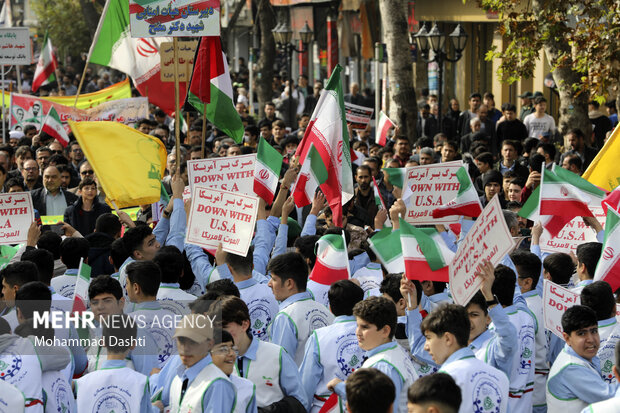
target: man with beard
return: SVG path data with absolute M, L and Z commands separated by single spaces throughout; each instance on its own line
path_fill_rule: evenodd
M 371 171 L 369 167 L 365 165 L 361 165 L 357 169 L 355 177 L 357 184 L 357 188 L 355 191 L 353 210 L 353 216 L 349 216 L 349 223 L 362 227 L 367 225 L 373 227 L 374 227 L 374 219 L 378 211 L 377 206 L 375 203 L 373 190 L 371 186 Z

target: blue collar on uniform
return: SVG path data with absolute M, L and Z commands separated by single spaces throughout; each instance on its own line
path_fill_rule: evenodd
M 450 296 L 445 292 L 439 292 L 441 293 L 437 293 L 430 296 L 428 296 L 428 299 L 435 304 L 446 301 L 451 301 Z
M 160 288 L 180 288 L 180 284 L 178 283 L 161 283 L 160 286 Z
M 179 376 L 182 381 L 189 378 L 188 385 L 192 383 L 192 382 L 203 369 L 213 362 L 210 354 L 209 354 L 206 356 L 191 367 L 187 368 L 182 364 L 178 367 L 177 372 L 177 376 Z
M 279 310 L 282 311 L 283 309 L 296 302 L 299 301 L 307 299 L 312 299 L 312 297 L 309 292 L 305 291 L 290 296 L 280 303 Z
M 356 317 L 352 315 L 342 315 L 335 318 L 332 324 L 334 324 L 344 322 L 356 321 Z
M 533 296 L 537 296 L 538 294 L 536 290 L 531 290 L 529 291 L 521 294 L 524 298 L 528 298 Z
M 577 283 L 576 287 L 586 286 L 593 283 L 593 279 L 585 279 L 587 280 L 582 280 Z
M 464 347 L 460 349 L 451 354 L 445 361 L 442 365 L 441 367 L 444 367 L 449 364 L 458 360 L 460 360 L 466 358 L 475 358 L 473 351 L 468 347 Z
M 607 319 L 598 321 L 598 325 L 599 329 L 603 327 L 606 327 L 617 323 L 615 316 Z
M 580 356 L 567 344 L 565 344 L 563 351 L 564 351 L 568 354 L 574 357 L 576 357 L 586 362 L 592 366 L 599 374 L 601 373 L 600 364 L 600 360 L 597 355 L 593 357 L 592 360 L 588 360 Z
M 250 278 L 246 280 L 245 280 L 235 283 L 238 289 L 243 289 L 251 287 L 259 283 L 255 280 L 256 279 Z
M 64 275 L 68 275 L 73 276 L 78 274 L 79 269 L 67 269 Z
M 505 307 L 504 308 L 505 313 L 508 314 L 512 314 L 517 312 L 518 310 L 516 304 L 512 304 L 512 305 Z
M 243 357 L 247 358 L 252 361 L 256 360 L 257 356 L 257 353 L 259 345 L 259 340 L 255 338 L 252 338 L 252 340 L 249 346 L 244 355 L 239 357 L 239 358 L 243 358 Z
M 140 303 L 136 303 L 134 306 L 133 311 L 143 310 L 158 310 L 162 308 L 159 302 L 155 300 L 153 301 L 148 301 Z
M 475 351 L 481 348 L 483 344 L 493 336 L 493 333 L 488 329 L 487 329 L 470 343 L 469 348 Z
M 394 346 L 398 346 L 397 342 L 392 341 L 391 342 L 385 343 L 374 348 L 366 352 L 365 355 L 369 358 L 378 353 L 389 349 L 394 348 Z
M 117 368 L 126 367 L 127 365 L 126 360 L 104 360 L 100 366 L 101 369 L 112 368 Z

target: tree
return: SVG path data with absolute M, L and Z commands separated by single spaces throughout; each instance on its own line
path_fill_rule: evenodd
M 408 25 L 407 21 L 408 11 L 408 0 L 380 0 L 379 4 L 381 17 L 381 23 L 384 30 L 384 36 L 387 47 L 388 65 L 390 118 L 396 121 L 402 133 L 408 137 L 412 144 L 416 137 L 417 105 L 413 80 L 412 67 L 408 36 Z
M 276 24 L 276 16 L 270 4 L 269 0 L 258 0 L 257 9 L 258 23 L 260 31 L 260 54 L 257 65 L 255 80 L 259 105 L 259 118 L 262 118 L 262 110 L 266 102 L 270 101 L 272 97 L 272 83 L 274 71 L 274 65 L 276 53 L 276 47 L 272 31 Z
M 563 133 L 574 127 L 581 128 L 589 137 L 591 129 L 587 111 L 587 102 L 592 99 L 603 101 L 617 96 L 620 73 L 620 50 L 617 45 L 617 40 L 620 36 L 620 4 L 615 0 L 534 0 L 524 10 L 524 3 L 512 0 L 478 0 L 483 10 L 499 12 L 499 32 L 507 42 L 503 50 L 493 49 L 487 53 L 487 60 L 499 58 L 501 62 L 498 69 L 498 75 L 501 81 L 512 83 L 522 78 L 531 78 L 541 49 L 545 52 L 553 68 L 552 73 L 560 95 L 560 111 L 559 130 Z

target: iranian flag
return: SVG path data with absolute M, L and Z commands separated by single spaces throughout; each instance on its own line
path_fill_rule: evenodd
M 345 411 L 339 398 L 337 393 L 332 393 L 328 399 L 325 402 L 321 408 L 318 413 L 340 413 Z
M 78 274 L 75 286 L 74 293 L 72 308 L 72 313 L 76 312 L 80 313 L 86 311 L 87 307 L 88 299 L 88 290 L 90 282 L 91 267 L 83 262 L 83 258 L 82 258 L 79 265 Z
M 333 215 L 333 221 L 336 226 L 342 226 L 342 205 L 347 203 L 353 196 L 353 180 L 347 123 L 345 115 L 342 84 L 340 76 L 342 69 L 341 65 L 336 65 L 325 88 L 322 92 L 305 132 L 304 136 L 295 154 L 303 164 L 312 145 L 316 148 L 328 172 L 327 179 L 321 186 L 322 191 L 325 195 Z
M 449 265 L 454 256 L 454 252 L 448 248 L 438 232 L 432 228 L 416 228 L 400 218 L 399 220 L 402 249 L 405 265 L 405 272 L 408 279 L 449 282 Z
M 389 129 L 395 126 L 395 125 L 388 117 L 383 111 L 380 111 L 379 121 L 376 130 L 376 143 L 382 146 L 386 146 Z
M 132 38 L 130 34 L 129 13 L 129 2 L 125 0 L 108 0 L 103 10 L 90 52 L 90 62 L 110 67 L 125 73 L 131 77 L 140 94 L 169 114 L 173 113 L 175 109 L 174 95 L 174 82 L 162 82 L 160 71 L 160 47 L 162 43 L 172 41 L 172 37 L 144 38 Z M 179 100 L 182 105 L 185 94 L 185 83 L 179 83 L 180 91 Z
M 383 172 L 388 182 L 392 185 L 402 189 L 404 185 L 405 181 L 406 173 L 406 168 L 382 168 Z
M 459 215 L 471 217 L 478 217 L 482 211 L 482 207 L 477 192 L 474 187 L 467 171 L 463 166 L 456 173 L 459 184 L 459 190 L 456 198 L 447 203 L 447 204 L 433 210 L 432 213 L 433 218 L 440 218 L 451 215 Z
M 328 180 L 328 172 L 319 153 L 312 143 L 311 145 L 303 163 L 294 188 L 293 195 L 296 206 L 301 208 L 312 203 L 317 188 Z
M 205 115 L 205 103 L 206 105 L 206 117 L 214 126 L 239 143 L 243 140 L 244 130 L 243 123 L 235 108 L 233 97 L 232 84 L 226 57 L 222 50 L 220 37 L 202 37 L 197 47 L 189 90 L 187 94 L 187 102 L 201 113 Z
M 45 119 L 42 127 L 41 132 L 48 135 L 52 137 L 56 140 L 64 147 L 68 146 L 69 141 L 69 137 L 62 124 L 59 116 L 57 112 L 52 105 Z
M 282 165 L 283 156 L 275 149 L 267 143 L 265 139 L 261 137 L 258 144 L 254 175 L 254 184 L 253 189 L 256 195 L 260 196 L 269 206 L 272 202 L 274 197 L 278 182 Z
M 389 273 L 401 273 L 405 271 L 405 265 L 402 251 L 400 235 L 400 230 L 394 230 L 391 228 L 385 228 L 375 233 L 369 240 L 370 247 L 385 268 Z
M 608 207 L 607 212 L 605 228 L 605 238 L 602 252 L 595 271 L 594 277 L 594 281 L 605 281 L 609 284 L 614 292 L 620 287 L 620 215 L 617 210 Z
M 330 285 L 335 282 L 341 280 L 345 280 L 350 278 L 348 255 L 344 235 L 342 234 L 328 234 L 319 239 L 315 247 L 316 261 L 311 273 L 309 279 L 323 285 Z
M 372 177 L 373 185 L 373 191 L 375 200 L 375 204 L 377 205 L 379 210 L 384 209 L 385 209 L 387 213 L 387 208 L 383 198 L 381 195 L 378 185 L 376 181 L 375 177 Z M 385 224 L 386 227 L 391 227 L 392 225 L 388 215 L 386 219 Z
M 36 92 L 40 87 L 56 81 L 55 72 L 58 66 L 56 57 L 53 51 L 52 43 L 48 36 L 47 32 L 46 32 L 43 43 L 43 48 L 39 57 L 34 76 L 32 86 L 32 93 Z

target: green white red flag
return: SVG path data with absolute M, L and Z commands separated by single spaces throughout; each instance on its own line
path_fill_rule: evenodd
M 394 230 L 391 228 L 384 228 L 373 235 L 369 240 L 370 247 L 385 268 L 389 273 L 401 273 L 405 271 L 405 265 L 402 251 L 400 235 L 400 230 Z
M 383 111 L 380 111 L 380 115 L 376 129 L 376 140 L 375 138 L 376 143 L 382 146 L 386 146 L 389 129 L 395 126 L 395 125 L 388 117 Z
M 602 252 L 595 271 L 594 277 L 594 281 L 605 281 L 609 284 L 614 292 L 620 287 L 620 214 L 614 209 L 608 206 L 605 227 L 605 238 Z
M 264 200 L 269 205 L 272 203 L 277 186 L 281 170 L 283 157 L 278 151 L 268 144 L 266 140 L 261 137 L 257 149 L 257 156 L 255 164 L 254 177 L 254 184 L 253 189 L 256 194 Z
M 293 191 L 293 195 L 296 206 L 301 208 L 312 203 L 317 188 L 328 180 L 328 172 L 319 153 L 312 143 L 303 163 Z
M 400 235 L 405 266 L 405 271 L 407 278 L 423 281 L 423 280 L 434 281 L 449 282 L 449 265 L 455 254 L 447 246 L 437 231 L 432 228 L 416 228 L 400 218 Z
M 348 255 L 344 235 L 336 234 L 328 234 L 319 239 L 315 247 L 316 261 L 311 273 L 309 279 L 324 285 L 330 285 L 335 282 L 341 280 L 345 280 L 350 278 L 350 273 L 348 265 Z
M 451 215 L 459 215 L 471 217 L 478 217 L 482 211 L 482 207 L 477 192 L 474 187 L 467 171 L 463 166 L 456 173 L 459 184 L 459 190 L 456 198 L 452 200 L 445 205 L 440 206 L 432 211 L 433 218 L 440 218 Z
M 82 257 L 78 270 L 78 274 L 75 286 L 74 293 L 72 308 L 72 313 L 76 312 L 80 313 L 86 311 L 87 307 L 88 299 L 88 288 L 90 283 L 91 267 L 85 263 Z
M 56 57 L 54 53 L 51 41 L 48 36 L 47 31 L 44 38 L 43 45 L 36 68 L 32 85 L 32 93 L 36 92 L 41 86 L 48 85 L 56 80 L 55 71 L 58 65 Z
M 63 147 L 67 146 L 69 142 L 69 138 L 67 133 L 63 126 L 59 116 L 57 112 L 52 105 L 45 119 L 42 127 L 41 132 L 48 135 L 52 137 L 60 143 Z
M 333 221 L 336 226 L 342 226 L 342 205 L 346 204 L 353 196 L 353 178 L 351 166 L 351 156 L 349 144 L 349 138 L 344 107 L 344 99 L 342 84 L 340 75 L 342 70 L 341 65 L 336 65 L 325 88 L 322 92 L 302 140 L 295 154 L 303 165 L 312 143 L 318 152 L 328 173 L 328 179 L 321 185 L 321 189 L 327 200 L 333 215 Z
M 389 183 L 392 185 L 402 189 L 404 186 L 406 174 L 406 168 L 382 168 L 383 172 Z

